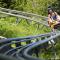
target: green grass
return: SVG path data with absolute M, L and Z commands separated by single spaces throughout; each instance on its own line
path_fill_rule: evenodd
M 28 22 L 27 20 L 23 19 L 18 18 L 20 19 L 18 20 L 22 20 L 17 24 L 16 23 L 16 17 L 7 17 L 5 18 L 1 18 L 0 21 L 0 35 L 8 38 L 11 37 L 19 37 L 32 35 L 36 35 L 49 32 L 51 31 L 50 28 L 45 27 L 44 25 L 44 28 L 42 24 L 39 25 L 39 29 L 38 30 L 38 26 L 37 28 L 38 24 L 35 22 Z M 42 29 L 42 27 L 43 27 L 43 28 Z

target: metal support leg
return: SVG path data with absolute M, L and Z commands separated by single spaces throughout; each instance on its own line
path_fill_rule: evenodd
M 19 22 L 19 18 L 17 16 L 16 20 L 16 24 L 20 23 Z

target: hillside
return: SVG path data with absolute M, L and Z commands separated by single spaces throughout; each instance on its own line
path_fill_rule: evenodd
M 60 4 L 59 6 L 59 0 L 7 0 L 9 1 L 5 0 L 0 0 L 0 6 L 2 7 L 14 9 L 24 11 L 30 12 L 41 15 L 45 15 L 46 17 L 47 13 L 47 8 L 48 6 L 57 7 L 59 9 Z M 56 10 L 57 10 L 57 9 L 56 8 Z

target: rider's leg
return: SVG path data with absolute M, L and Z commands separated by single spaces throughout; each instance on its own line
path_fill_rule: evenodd
M 50 18 L 48 21 L 48 25 L 51 26 L 52 20 Z

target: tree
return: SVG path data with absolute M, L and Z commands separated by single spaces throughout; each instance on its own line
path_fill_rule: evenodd
M 56 0 L 58 1 L 54 1 L 56 2 L 52 4 L 53 9 L 59 14 L 60 14 L 60 0 Z
M 9 8 L 10 4 L 11 6 L 11 1 L 13 0 L 1 0 L 0 3 L 1 1 L 1 6 L 8 8 Z
M 6 8 L 10 8 L 14 7 L 15 0 L 0 0 L 0 6 Z

